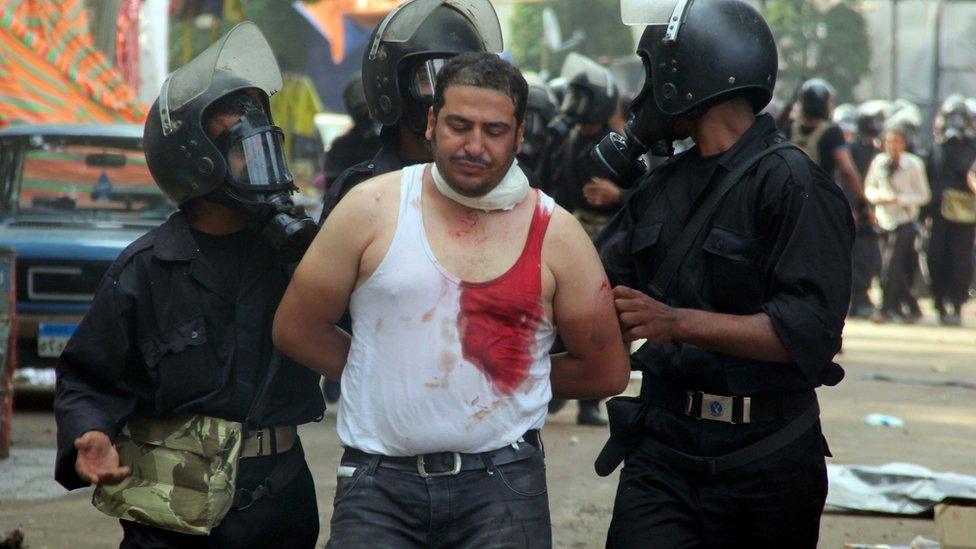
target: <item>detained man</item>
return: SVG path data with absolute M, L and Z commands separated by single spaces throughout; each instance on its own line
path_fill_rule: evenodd
M 628 382 L 629 364 L 607 280 L 593 245 L 577 221 L 542 192 L 531 189 L 514 159 L 523 141 L 527 85 L 518 70 L 491 53 L 469 53 L 452 58 L 440 72 L 426 131 L 435 161 L 380 176 L 353 189 L 329 217 L 295 274 L 275 317 L 274 336 L 277 348 L 309 367 L 343 383 L 337 430 L 344 448 L 332 518 L 330 547 L 550 547 L 552 539 L 540 432 L 552 394 L 560 398 L 601 398 L 621 392 Z M 334 326 L 348 304 L 353 318 L 353 339 Z M 547 354 L 558 330 L 568 352 L 551 357 Z

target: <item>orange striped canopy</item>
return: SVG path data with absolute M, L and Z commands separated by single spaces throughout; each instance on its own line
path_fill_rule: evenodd
M 87 14 L 82 0 L 2 0 L 0 11 L 0 127 L 11 123 L 62 122 L 141 122 L 145 116 L 145 108 L 138 100 L 135 90 L 128 86 L 106 58 L 93 44 L 87 25 Z

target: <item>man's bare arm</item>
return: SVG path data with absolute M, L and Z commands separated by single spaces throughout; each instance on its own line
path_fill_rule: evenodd
M 793 362 L 793 358 L 776 333 L 771 320 L 765 313 L 750 315 L 733 315 L 690 309 L 672 308 L 636 290 L 623 286 L 614 287 L 615 302 L 625 340 L 630 341 L 645 339 L 661 343 L 674 341 L 693 345 L 708 350 L 744 358 L 773 362 Z
M 592 243 L 577 221 L 558 207 L 554 213 L 546 243 L 546 262 L 555 277 L 556 287 L 553 302 L 553 312 L 556 326 L 567 352 L 552 357 L 552 386 L 555 398 L 599 398 L 619 394 L 625 389 L 629 380 L 629 358 L 618 325 L 609 283 Z
M 369 182 L 354 188 L 340 203 L 329 217 L 298 266 L 276 312 L 273 329 L 274 344 L 282 352 L 303 365 L 331 379 L 339 380 L 346 361 L 351 341 L 350 336 L 336 326 L 347 306 L 358 275 L 361 256 L 370 238 L 368 218 L 376 212 L 370 212 L 365 195 L 369 192 Z
M 855 165 L 849 151 L 845 148 L 840 148 L 832 154 L 845 186 L 850 194 L 856 200 L 855 208 L 862 205 L 866 202 L 864 187 Z

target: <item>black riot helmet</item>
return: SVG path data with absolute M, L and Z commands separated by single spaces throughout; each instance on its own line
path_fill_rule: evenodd
M 464 52 L 502 52 L 501 27 L 494 9 L 488 0 L 409 0 L 389 13 L 372 32 L 364 53 L 362 77 L 365 94 L 371 117 L 385 126 L 393 126 L 402 122 L 412 130 L 421 133 L 425 130 L 428 109 L 432 105 L 436 74 L 447 59 Z
M 282 87 L 282 77 L 271 48 L 255 24 L 243 21 L 193 60 L 171 74 L 163 84 L 159 97 L 150 110 L 144 129 L 145 154 L 148 167 L 156 183 L 171 200 L 181 206 L 200 196 L 247 215 L 255 229 L 266 236 L 283 262 L 290 263 L 299 260 L 318 229 L 316 224 L 291 202 L 290 194 L 295 188 L 292 175 L 285 161 L 282 130 L 273 124 L 268 97 Z M 221 115 L 235 115 L 233 123 L 211 138 L 205 123 Z
M 870 100 L 859 105 L 857 109 L 856 119 L 858 132 L 859 136 L 869 140 L 879 138 L 883 130 L 886 116 L 885 113 L 890 107 L 890 102 L 885 100 Z
M 574 127 L 581 124 L 592 124 L 605 123 L 615 111 L 619 97 L 619 92 L 611 72 L 593 60 L 572 51 L 567 57 L 563 65 L 560 78 L 566 83 L 565 92 L 559 107 L 559 114 L 550 124 L 549 130 L 555 140 L 564 140 Z
M 621 14 L 625 24 L 646 26 L 638 45 L 637 53 L 644 62 L 645 83 L 630 107 L 633 117 L 625 128 L 625 135 L 611 135 L 593 150 L 598 162 L 608 169 L 602 173 L 624 186 L 632 185 L 632 178 L 643 171 L 639 158 L 649 150 L 655 156 L 670 156 L 673 152 L 673 122 L 679 115 L 697 116 L 715 105 L 736 97 L 744 97 L 750 102 L 755 113 L 759 113 L 771 100 L 778 72 L 778 57 L 774 36 L 758 9 L 741 0 L 621 0 Z
M 524 141 L 521 152 L 522 158 L 527 159 L 533 164 L 539 155 L 545 147 L 547 136 L 547 127 L 556 114 L 557 110 L 556 98 L 545 81 L 536 74 L 532 73 L 525 73 L 524 77 L 528 85 L 528 94 L 526 104 Z
M 800 105 L 803 116 L 808 119 L 814 118 L 821 119 L 831 119 L 832 102 L 835 95 L 835 91 L 832 85 L 822 78 L 812 78 L 803 83 L 800 92 Z
M 208 136 L 204 123 L 204 113 L 220 99 L 245 90 L 253 90 L 270 119 L 269 96 L 281 89 L 282 77 L 276 61 L 264 37 L 253 23 L 244 21 L 186 65 L 173 72 L 164 82 L 159 97 L 149 111 L 144 129 L 144 142 L 147 165 L 158 186 L 174 203 L 181 205 L 196 197 L 208 194 L 222 186 L 227 174 L 227 165 L 222 153 Z
M 964 139 L 973 137 L 975 130 L 973 116 L 963 96 L 955 94 L 948 97 L 942 104 L 936 118 L 935 125 L 937 132 L 937 138 L 941 143 L 952 139 Z
M 347 85 L 343 92 L 343 102 L 348 115 L 352 118 L 355 124 L 363 124 L 369 122 L 370 118 L 366 101 L 361 75 L 357 74 Z

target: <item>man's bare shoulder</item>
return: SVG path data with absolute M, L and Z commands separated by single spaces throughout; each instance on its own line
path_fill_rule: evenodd
M 543 245 L 544 260 L 551 265 L 564 263 L 571 264 L 577 260 L 585 253 L 593 253 L 595 249 L 591 240 L 577 219 L 561 206 L 555 205 L 546 234 Z
M 397 209 L 399 203 L 400 185 L 402 170 L 379 175 L 363 182 L 353 188 L 344 196 L 328 219 L 335 217 L 340 220 L 354 218 L 361 220 L 366 219 L 375 221 L 379 213 Z
M 591 242 L 588 236 L 582 226 L 576 218 L 561 206 L 555 204 L 552 214 L 546 236 L 545 242 L 563 245 L 585 244 Z

